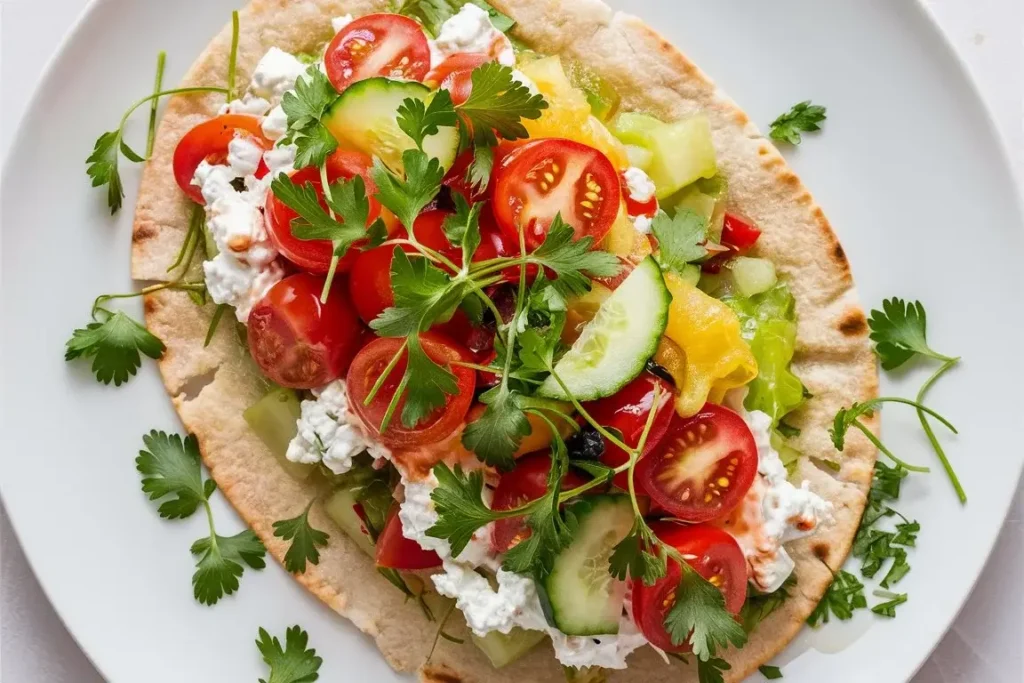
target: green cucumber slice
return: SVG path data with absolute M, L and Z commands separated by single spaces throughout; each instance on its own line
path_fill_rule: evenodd
M 354 148 L 370 156 L 377 156 L 390 168 L 399 174 L 404 171 L 402 156 L 404 151 L 415 148 L 415 143 L 397 124 L 398 111 L 404 100 L 411 98 L 427 101 L 433 96 L 431 90 L 423 83 L 376 77 L 356 82 L 349 86 L 329 108 L 322 121 L 325 126 L 343 147 Z M 436 157 L 444 168 L 450 168 L 457 154 L 459 143 L 457 130 L 453 127 L 441 127 L 438 133 L 427 137 L 424 142 L 424 151 L 431 157 Z
M 667 324 L 670 296 L 660 269 L 652 257 L 646 257 L 601 305 L 594 319 L 584 327 L 582 334 L 554 367 L 554 371 L 577 400 L 588 401 L 612 395 L 641 373 L 647 360 L 652 357 Z M 550 375 L 539 389 L 540 396 L 568 401 L 570 397 L 554 377 Z
M 717 174 L 717 162 L 711 134 L 710 123 L 705 115 L 697 115 L 651 130 L 649 134 L 654 158 L 647 172 L 657 187 L 656 195 L 660 200 L 701 178 L 711 178 Z
M 615 546 L 627 536 L 633 526 L 634 514 L 629 497 L 622 495 L 599 495 L 584 498 L 568 507 L 579 523 L 574 540 L 555 558 L 552 571 L 543 581 L 543 588 L 550 606 L 555 626 L 568 635 L 597 635 L 618 633 L 626 589 L 625 582 L 613 578 L 609 572 L 609 559 Z
M 296 480 L 302 481 L 307 479 L 316 469 L 315 465 L 305 464 L 290 461 L 285 457 L 288 446 L 297 433 L 297 421 L 301 414 L 300 402 L 295 390 L 278 387 L 269 392 L 256 403 L 243 412 L 243 417 L 249 426 L 272 452 L 285 471 Z
M 473 643 L 486 655 L 495 668 L 501 668 L 520 658 L 532 649 L 544 639 L 546 635 L 544 631 L 526 630 L 516 627 L 507 634 L 503 634 L 497 631 L 488 632 L 483 638 L 471 633 Z

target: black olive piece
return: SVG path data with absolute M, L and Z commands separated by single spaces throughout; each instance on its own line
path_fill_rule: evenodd
M 605 447 L 604 439 L 592 425 L 585 424 L 565 442 L 570 459 L 581 460 L 599 460 L 604 453 Z
M 657 363 L 653 360 L 648 360 L 645 367 L 646 371 L 668 382 L 670 385 L 675 386 L 674 379 L 667 369 Z

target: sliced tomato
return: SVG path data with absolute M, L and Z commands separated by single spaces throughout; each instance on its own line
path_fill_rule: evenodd
M 387 516 L 384 528 L 377 540 L 375 562 L 377 567 L 411 571 L 436 568 L 442 565 L 441 559 L 435 551 L 423 549 L 416 541 L 407 538 L 403 535 L 401 519 L 398 514 L 399 506 L 393 505 Z
M 727 610 L 734 615 L 738 614 L 745 601 L 747 576 L 746 562 L 738 544 L 729 534 L 717 528 L 704 525 L 684 525 L 673 522 L 655 522 L 650 525 L 657 537 L 680 552 L 690 566 L 722 592 Z M 664 621 L 678 599 L 676 594 L 682 575 L 682 569 L 676 560 L 669 558 L 667 575 L 649 587 L 642 581 L 633 581 L 631 604 L 635 623 L 651 644 L 667 652 L 689 652 L 689 642 L 673 643 Z
M 432 210 L 423 212 L 416 220 L 413 229 L 416 238 L 422 245 L 439 252 L 458 266 L 462 266 L 463 256 L 462 248 L 454 246 L 449 240 L 444 230 L 444 222 L 452 213 L 444 210 Z M 492 240 L 482 238 L 480 243 L 471 260 L 477 262 L 496 258 L 498 253 Z M 481 233 L 485 229 L 481 218 Z
M 625 202 L 628 216 L 632 217 L 645 216 L 654 218 L 658 211 L 658 203 L 657 198 L 653 195 L 645 202 L 636 201 L 629 192 L 628 185 L 624 173 L 620 174 L 621 192 Z
M 468 357 L 468 351 L 439 335 L 427 333 L 420 335 L 420 343 L 428 357 L 454 374 L 457 384 L 457 393 L 447 395 L 445 404 L 414 426 L 406 426 L 401 419 L 407 396 L 400 397 L 392 419 L 382 434 L 380 426 L 406 370 L 407 352 L 401 350 L 403 340 L 395 338 L 383 338 L 375 340 L 360 350 L 353 360 L 347 376 L 347 384 L 352 408 L 364 423 L 371 436 L 390 448 L 398 448 L 435 443 L 443 440 L 460 426 L 472 402 L 476 375 L 474 370 L 463 366 L 451 365 L 451 361 L 465 361 Z M 400 351 L 401 356 L 373 398 L 367 402 L 371 392 L 386 368 Z
M 493 57 L 483 53 L 458 53 L 448 57 L 430 72 L 426 77 L 424 82 L 431 87 L 449 90 L 453 102 L 457 105 L 463 104 L 469 97 L 472 89 L 471 73 L 478 67 L 485 63 L 493 61 Z
M 721 243 L 731 247 L 740 252 L 744 252 L 752 248 L 761 235 L 761 231 L 751 223 L 731 213 L 725 213 Z
M 264 298 L 254 306 L 249 316 L 247 338 L 251 355 L 267 377 L 282 386 L 304 389 L 319 387 L 343 376 L 358 348 L 363 328 L 349 299 L 347 286 L 340 277 L 333 283 L 326 303 L 321 303 L 320 297 L 326 278 L 305 273 L 298 273 L 285 278 L 273 286 Z
M 640 460 L 635 476 L 644 486 L 657 504 L 681 520 L 689 522 L 706 522 L 726 515 L 744 498 L 757 473 L 758 456 L 755 440 L 742 417 L 725 407 L 708 403 L 695 415 L 686 419 L 673 414 L 671 423 L 658 448 Z
M 236 138 L 244 138 L 265 150 L 272 149 L 273 143 L 263 135 L 260 117 L 238 114 L 225 114 L 203 122 L 197 125 L 184 135 L 175 149 L 173 160 L 173 171 L 178 185 L 192 199 L 200 204 L 206 204 L 200 188 L 192 183 L 195 172 L 202 161 L 215 165 L 227 163 L 229 143 Z M 262 177 L 269 171 L 262 159 L 255 174 L 258 179 Z
M 328 46 L 324 55 L 324 63 L 327 76 L 335 89 L 341 92 L 354 82 L 377 76 L 409 80 L 422 81 L 430 69 L 430 51 L 427 38 L 419 24 L 414 20 L 398 14 L 382 13 L 367 15 L 353 21 L 339 31 Z
M 547 490 L 547 482 L 552 464 L 550 456 L 545 453 L 533 453 L 517 460 L 515 469 L 502 474 L 492 500 L 491 508 L 495 510 L 507 510 L 516 508 L 543 497 Z M 525 516 L 496 520 L 492 536 L 492 549 L 497 553 L 503 553 L 531 535 L 532 531 L 527 525 Z M 569 490 L 582 485 L 588 481 L 581 475 L 571 469 L 562 478 L 561 490 Z
M 497 165 L 494 175 L 494 213 L 499 226 L 509 239 L 518 244 L 519 231 L 523 229 L 527 248 L 532 251 L 542 243 L 556 214 L 574 229 L 576 237 L 591 236 L 596 245 L 609 232 L 616 218 L 621 200 L 620 183 L 614 166 L 602 152 L 578 142 L 562 139 L 541 139 L 518 147 Z
M 301 240 L 292 233 L 291 222 L 299 215 L 276 197 L 272 192 L 268 192 L 266 206 L 267 225 L 270 238 L 283 256 L 304 270 L 316 273 L 328 273 L 334 246 L 327 240 Z M 339 149 L 327 158 L 326 169 L 329 184 L 340 179 L 350 179 L 358 175 L 362 177 L 366 185 L 366 192 L 369 197 L 370 209 L 367 227 L 381 215 L 381 206 L 375 197 L 376 187 L 370 177 L 369 171 L 373 160 L 359 152 Z M 311 184 L 320 198 L 321 204 L 326 210 L 319 167 L 308 167 L 292 173 L 291 179 L 294 184 Z M 337 272 L 347 272 L 358 257 L 361 242 L 357 242 L 350 248 L 337 267 Z
M 655 450 L 665 435 L 675 412 L 673 387 L 661 378 L 645 371 L 613 396 L 584 404 L 584 408 L 601 426 L 617 430 L 626 445 L 634 447 L 638 444 L 652 409 L 657 411 L 646 442 L 643 455 L 647 455 Z M 605 449 L 600 461 L 613 468 L 628 462 L 629 454 L 605 439 Z M 615 476 L 614 483 L 621 488 L 628 489 L 628 474 L 624 472 Z M 654 399 L 656 387 L 660 388 L 660 397 L 656 408 Z M 646 494 L 639 482 L 635 482 L 639 493 Z

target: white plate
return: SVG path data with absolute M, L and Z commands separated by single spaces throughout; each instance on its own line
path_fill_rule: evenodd
M 789 680 L 908 680 L 949 626 L 984 564 L 1016 486 L 1024 456 L 1016 444 L 1019 371 L 1021 212 L 1008 166 L 986 113 L 960 65 L 923 11 L 913 3 L 881 0 L 826 4 L 810 0 L 657 2 L 653 0 L 618 1 L 662 31 L 720 83 L 762 127 L 795 102 L 810 98 L 830 108 L 825 131 L 786 154 L 827 211 L 850 257 L 866 306 L 892 295 L 922 299 L 930 310 L 930 338 L 937 349 L 965 357 L 964 365 L 938 384 L 930 402 L 963 429 L 960 438 L 944 439 L 972 500 L 962 509 L 941 473 L 908 479 L 899 508 L 923 524 L 910 575 L 898 587 L 911 595 L 894 621 L 862 613 L 852 622 L 802 634 L 779 659 Z M 132 460 L 150 428 L 180 429 L 151 362 L 126 388 L 97 386 L 84 364 L 65 365 L 62 344 L 72 329 L 84 323 L 94 294 L 128 289 L 129 226 L 138 170 L 123 165 L 129 204 L 117 220 L 108 218 L 102 193 L 88 186 L 84 162 L 98 133 L 115 126 L 127 104 L 149 90 L 156 47 L 170 51 L 167 83 L 173 83 L 229 16 L 231 0 L 183 3 L 106 0 L 93 4 L 51 65 L 28 111 L 4 170 L 1 297 L 3 326 L 0 483 L 10 516 L 43 587 L 76 638 L 110 681 L 252 680 L 265 673 L 253 643 L 259 625 L 280 634 L 288 624 L 301 623 L 324 658 L 323 680 L 396 680 L 368 639 L 309 596 L 277 566 L 244 574 L 238 594 L 209 609 L 191 601 L 189 543 L 206 532 L 203 519 L 163 523 L 141 493 Z M 885 415 L 885 441 L 908 460 L 933 463 L 912 413 L 890 410 Z M 924 374 L 920 368 L 885 382 L 886 393 L 912 394 Z M 241 526 L 218 496 L 216 513 L 224 532 Z M 145 125 L 140 115 L 128 133 L 137 140 Z

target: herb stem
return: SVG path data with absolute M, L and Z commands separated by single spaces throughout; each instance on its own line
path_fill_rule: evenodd
M 229 57 L 226 98 L 229 103 L 235 99 L 236 83 L 237 57 L 239 38 L 239 12 L 236 10 L 232 12 L 232 39 Z
M 174 262 L 168 267 L 166 272 L 170 272 L 184 263 L 185 266 L 182 272 L 175 280 L 180 280 L 184 275 L 191 263 L 199 243 L 199 239 L 203 228 L 202 224 L 205 216 L 204 208 L 196 204 L 193 208 L 192 217 L 182 246 Z
M 888 402 L 899 403 L 912 406 L 920 412 L 923 412 L 935 418 L 954 434 L 958 434 L 957 429 L 947 420 L 941 415 L 924 405 L 919 401 L 912 400 L 899 397 L 879 397 L 869 400 L 863 404 L 865 407 L 878 405 Z
M 152 154 L 155 141 L 156 122 L 158 103 L 158 99 L 153 99 L 151 103 L 146 150 L 146 159 L 150 158 Z M 166 56 L 165 50 L 158 53 L 156 73 L 153 92 L 155 93 L 160 92 L 165 68 Z
M 935 381 L 959 362 L 959 358 L 953 358 L 941 357 L 946 360 L 922 385 L 916 397 L 918 415 L 921 425 L 936 453 L 961 503 L 966 504 L 967 496 L 949 460 L 939 442 L 921 407 L 924 401 L 926 394 Z
M 364 406 L 367 406 L 373 401 L 390 374 L 394 369 L 408 345 L 408 339 L 406 339 L 399 348 L 382 372 L 380 376 L 375 383 L 363 403 Z
M 893 454 L 859 419 L 855 419 L 852 424 L 863 433 L 876 448 L 890 458 L 896 464 L 910 471 L 922 473 L 927 473 L 931 470 L 927 467 L 910 465 Z
M 169 281 L 148 286 L 136 292 L 125 293 L 105 294 L 98 296 L 94 301 L 91 315 L 95 321 L 97 311 L 103 311 L 109 314 L 110 312 L 103 308 L 102 304 L 110 300 L 132 298 L 143 296 L 158 291 L 165 289 L 173 289 L 177 291 L 195 291 L 200 292 L 205 290 L 205 283 L 199 282 L 190 282 L 182 283 L 178 281 Z
M 320 304 L 326 304 L 330 290 L 340 258 L 338 253 L 339 243 L 335 239 L 332 243 L 332 256 L 320 297 Z M 336 216 L 331 204 L 327 199 L 331 194 L 325 162 L 320 165 L 319 171 L 322 189 L 324 194 L 329 215 L 332 220 L 336 220 Z M 234 21 L 237 21 L 237 11 L 233 13 Z
M 143 105 L 153 100 L 164 96 L 173 95 L 205 92 L 210 93 L 218 93 L 227 94 L 227 89 L 213 86 L 197 86 L 195 87 L 189 87 L 177 88 L 155 92 L 133 103 L 123 116 L 119 126 L 119 131 L 123 131 L 124 126 L 131 115 L 136 110 Z
M 578 400 L 569 390 L 565 383 L 554 370 L 552 366 L 547 369 L 567 396 L 579 414 L 604 437 L 614 445 L 620 448 L 626 453 L 630 453 L 634 450 L 598 423 L 583 407 Z M 629 467 L 627 462 L 621 471 L 625 471 L 625 467 Z
M 407 371 L 403 376 L 389 404 L 386 412 L 383 418 L 379 429 L 380 433 L 384 433 L 387 429 L 392 419 L 398 403 L 404 393 L 409 381 L 409 374 Z

